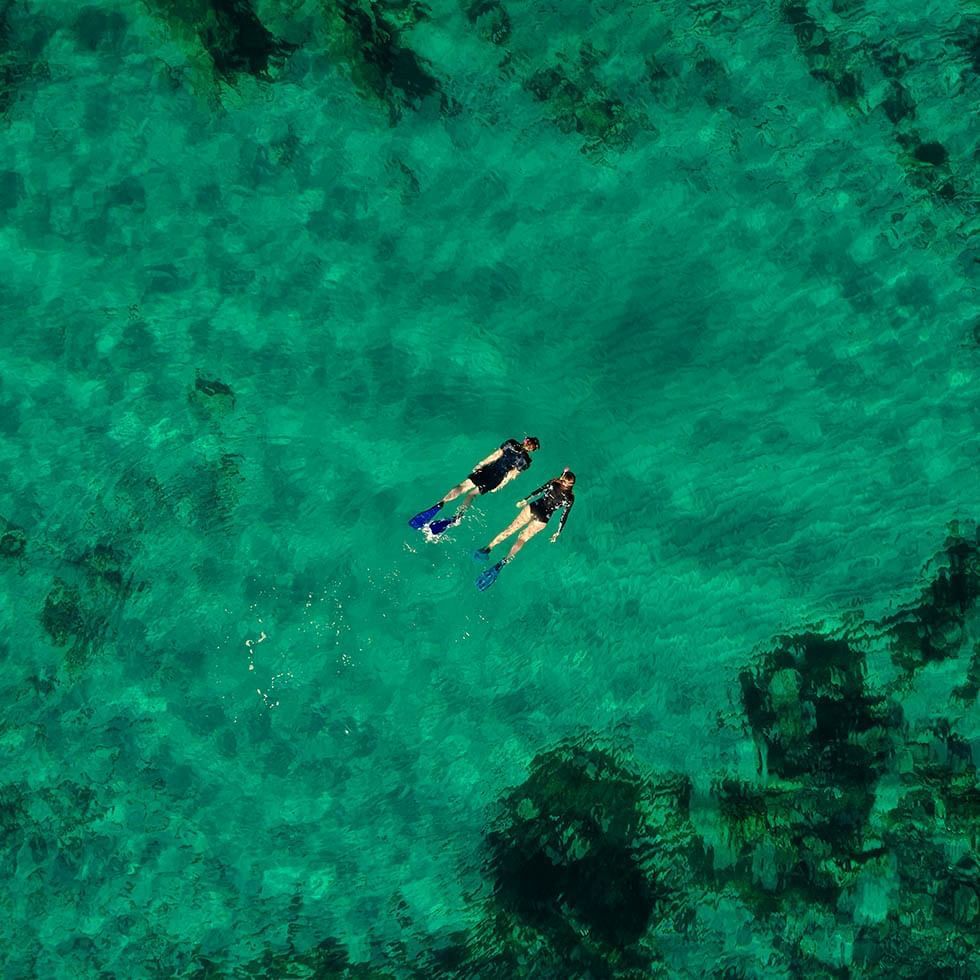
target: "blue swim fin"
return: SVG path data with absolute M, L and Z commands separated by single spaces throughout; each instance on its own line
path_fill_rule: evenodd
M 416 515 L 409 521 L 409 525 L 414 529 L 421 529 L 430 522 L 444 505 L 441 501 L 432 507 Z
M 483 572 L 477 579 L 476 584 L 478 590 L 484 591 L 491 587 L 496 580 L 505 562 L 500 561 Z
M 428 530 L 433 535 L 437 535 L 441 534 L 449 528 L 454 526 L 460 522 L 461 518 L 459 514 L 449 519 L 434 521 L 430 524 Z
M 482 548 L 473 552 L 472 556 L 475 561 L 484 562 L 489 559 L 490 552 L 490 548 Z

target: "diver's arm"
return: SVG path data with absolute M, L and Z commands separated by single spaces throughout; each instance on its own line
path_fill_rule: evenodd
M 532 491 L 524 498 L 518 501 L 515 506 L 519 509 L 523 507 L 532 499 L 545 491 L 553 481 L 549 479 L 546 483 Z
M 499 485 L 492 492 L 499 490 L 519 475 L 519 470 L 515 468 L 509 470 Z
M 566 506 L 560 520 L 558 529 L 551 538 L 552 543 L 556 542 L 563 529 L 574 502 L 574 500 Z
M 497 449 L 490 455 L 478 463 L 474 468 L 474 470 L 480 469 L 492 462 L 498 459 L 502 456 L 503 452 L 501 449 Z

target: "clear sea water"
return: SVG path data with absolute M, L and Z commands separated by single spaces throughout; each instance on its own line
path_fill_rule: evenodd
M 705 800 L 718 776 L 754 777 L 757 747 L 740 723 L 738 672 L 778 634 L 884 617 L 919 596 L 954 520 L 967 529 L 978 515 L 977 102 L 977 9 L 961 1 L 809 3 L 816 41 L 778 4 L 506 4 L 510 33 L 441 0 L 415 23 L 404 5 L 378 6 L 441 86 L 426 98 L 373 82 L 328 2 L 255 0 L 254 10 L 271 33 L 295 46 L 259 76 L 216 70 L 203 45 L 206 2 L 3 3 L 0 186 L 0 516 L 24 532 L 24 552 L 0 558 L 0 855 L 0 955 L 5 977 L 192 976 L 206 958 L 226 974 L 332 937 L 352 963 L 407 976 L 418 951 L 474 927 L 490 889 L 481 847 L 494 802 L 525 779 L 533 757 L 567 738 L 627 740 L 635 769 L 684 772 Z M 577 503 L 558 544 L 538 535 L 484 594 L 470 553 L 514 517 L 514 500 L 567 465 L 578 473 Z M 435 543 L 406 525 L 506 438 L 539 437 L 533 468 Z M 977 704 L 950 707 L 949 688 L 967 673 L 971 639 L 951 662 L 919 671 L 900 695 L 908 720 L 945 716 L 980 760 Z M 735 940 L 719 927 L 705 948 L 667 951 L 658 975 L 708 976 Z M 744 976 L 799 976 L 764 944 L 738 940 Z M 575 86 L 542 97 L 549 68 Z M 886 657 L 869 680 L 890 682 Z M 840 936 L 861 918 L 841 912 Z

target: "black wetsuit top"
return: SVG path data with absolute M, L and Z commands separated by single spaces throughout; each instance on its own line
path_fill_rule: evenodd
M 515 468 L 520 471 L 526 470 L 531 464 L 531 458 L 524 446 L 513 439 L 507 439 L 500 447 L 502 454 L 493 465 L 500 466 L 505 473 Z
M 574 503 L 574 494 L 570 488 L 566 489 L 557 479 L 553 479 L 529 494 L 527 499 L 540 493 L 544 494 L 538 499 L 529 504 L 533 518 L 546 524 L 557 509 L 564 508 L 558 530 L 558 534 L 562 530 L 572 507 Z
M 531 464 L 531 457 L 522 444 L 513 439 L 508 439 L 499 447 L 502 452 L 500 457 L 483 467 L 473 471 L 469 478 L 473 481 L 480 493 L 486 493 L 496 488 L 513 468 L 519 471 L 526 470 Z

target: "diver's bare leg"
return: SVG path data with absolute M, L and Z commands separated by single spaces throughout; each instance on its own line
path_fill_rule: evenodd
M 536 520 L 529 523 L 527 527 L 521 532 L 504 561 L 506 563 L 510 562 L 521 549 L 528 540 L 546 527 L 545 523 Z
M 444 504 L 455 499 L 462 494 L 476 489 L 475 485 L 471 479 L 467 478 L 444 495 L 440 502 Z
M 461 518 L 466 510 L 479 495 L 479 491 L 475 488 L 470 491 L 459 506 L 454 517 L 457 519 Z
M 530 506 L 525 506 L 514 520 L 490 542 L 486 549 L 487 551 L 491 550 L 504 540 L 523 526 L 531 519 Z

